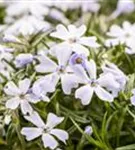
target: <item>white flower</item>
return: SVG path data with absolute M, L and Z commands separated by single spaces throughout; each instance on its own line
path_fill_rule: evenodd
M 57 148 L 55 149 L 57 150 L 61 150 L 63 149 Z
M 54 7 L 56 4 L 56 7 L 59 7 L 59 5 L 58 3 L 53 1 L 54 0 L 43 1 L 39 1 L 37 0 L 24 2 L 23 0 L 18 0 L 20 1 L 9 3 L 9 4 L 6 9 L 7 16 L 5 18 L 5 22 L 8 23 L 13 23 L 16 19 L 17 18 L 21 17 L 25 15 L 25 16 L 30 14 L 31 15 L 39 19 L 40 20 L 44 20 L 45 15 L 46 16 L 49 16 L 57 20 L 62 20 L 67 23 L 68 21 L 64 15 L 63 12 L 62 12 L 58 9 Z M 17 11 L 14 11 L 15 10 Z
M 70 47 L 72 50 L 73 51 L 77 53 L 84 53 L 87 57 L 89 54 L 89 50 L 85 47 L 90 47 L 95 48 L 99 47 L 99 44 L 95 41 L 97 40 L 95 36 L 89 37 L 83 36 L 86 31 L 86 27 L 87 26 L 83 25 L 78 28 L 77 28 L 73 25 L 68 25 L 68 28 L 67 28 L 61 24 L 56 27 L 56 31 L 50 34 L 53 37 L 63 40 L 63 42 L 62 43 L 57 45 L 56 47 L 60 46 L 61 45 L 65 45 L 65 47 Z M 54 48 L 55 50 L 55 47 Z
M 133 12 L 135 9 L 135 4 L 133 0 L 119 0 L 117 4 L 117 7 L 115 11 L 113 12 L 109 18 L 111 19 L 115 19 L 116 18 L 120 15 L 123 14 L 127 14 Z
M 65 17 L 64 13 L 55 8 L 52 8 L 49 12 L 49 17 L 54 18 L 52 19 L 61 21 L 61 19 L 63 23 L 68 24 L 69 22 L 69 20 Z
M 24 36 L 28 35 L 35 34 L 40 31 L 42 30 L 43 32 L 49 29 L 50 28 L 50 24 L 48 22 L 40 20 L 33 16 L 25 16 L 21 18 L 16 21 L 14 21 L 16 22 L 10 25 L 9 26 L 4 32 L 4 34 L 18 35 L 22 34 Z
M 133 24 L 133 25 L 126 21 L 125 21 L 122 26 L 123 27 L 121 27 L 117 25 L 112 25 L 109 32 L 106 34 L 111 38 L 107 40 L 105 44 L 107 45 L 105 46 L 112 46 L 110 45 L 114 46 L 120 44 L 124 44 L 124 42 L 127 46 L 131 46 L 128 44 L 131 44 L 132 39 L 134 39 L 135 37 L 134 33 L 135 29 L 135 24 Z
M 118 92 L 125 89 L 125 85 L 126 85 L 128 79 L 126 75 L 114 64 L 107 61 L 102 65 L 103 74 L 100 74 L 104 76 L 104 75 L 109 73 L 110 75 L 111 73 L 113 77 L 111 77 L 115 79 L 114 80 L 120 85 L 117 87 L 110 87 L 112 86 L 108 87 L 110 86 L 107 87 L 109 91 L 110 91 L 112 92 L 114 97 L 116 97 L 118 94 Z
M 49 11 L 49 9 L 46 4 L 45 2 L 41 1 L 40 2 L 36 0 L 32 1 L 28 1 L 24 2 L 23 0 L 18 0 L 20 1 L 13 2 L 8 5 L 6 9 L 7 16 L 13 17 L 17 17 L 22 15 L 26 15 L 30 13 L 30 14 L 39 18 L 41 18 L 45 15 L 47 15 Z
M 9 81 L 10 79 L 10 72 L 11 74 L 14 70 L 7 64 L 3 62 L 1 63 L 0 61 L 0 83 L 6 82 L 4 81 L 8 79 Z M 1 75 L 2 75 L 2 76 L 1 77 Z M 3 79 L 3 77 L 4 77 L 4 78 Z
M 72 0 L 68 1 L 70 0 L 65 0 L 64 2 L 60 0 L 56 0 L 52 2 L 54 3 L 54 5 L 59 8 L 63 10 L 64 11 L 68 10 L 68 9 L 72 10 L 73 9 L 77 9 L 81 8 L 83 12 L 87 12 L 88 11 L 93 12 L 97 12 L 99 10 L 100 6 L 100 3 L 99 5 L 98 0 L 84 1 L 77 1 L 77 2 L 76 4 L 76 0 Z
M 131 103 L 134 107 L 135 105 L 135 89 L 133 89 L 132 92 L 133 95 L 130 100 L 131 100 Z
M 4 121 L 7 126 L 11 121 L 11 115 L 5 115 Z
M 122 26 L 123 27 L 121 27 L 117 25 L 112 25 L 109 32 L 107 34 L 110 38 L 105 41 L 105 45 L 109 47 L 111 46 L 115 46 L 119 44 L 126 44 L 127 48 L 126 46 L 126 52 L 130 54 L 135 53 L 134 43 L 135 37 L 134 33 L 135 31 L 135 24 L 130 24 L 129 22 L 125 21 Z
M 31 92 L 29 92 L 30 85 L 31 83 L 30 79 L 25 78 L 24 80 L 19 81 L 19 85 L 17 86 L 13 81 L 9 81 L 6 85 L 4 89 L 4 91 L 7 95 L 11 97 L 6 103 L 6 107 L 11 109 L 14 110 L 19 107 L 20 104 L 21 110 L 23 114 L 32 113 L 33 109 L 30 104 L 30 102 L 34 103 L 38 102 L 38 99 L 34 98 L 34 96 L 32 96 Z
M 4 42 L 8 42 L 19 43 L 21 42 L 18 38 L 12 35 L 4 35 L 3 40 Z
M 14 63 L 18 69 L 19 68 L 24 67 L 26 65 L 32 63 L 32 62 L 34 58 L 34 56 L 32 54 L 28 53 L 21 53 L 23 54 L 19 54 L 15 59 Z
M 92 127 L 90 126 L 86 126 L 84 132 L 89 135 L 92 135 L 93 131 Z
M 110 84 L 115 87 L 119 86 L 117 84 L 110 74 L 108 74 L 104 76 L 102 76 L 97 79 L 97 71 L 95 62 L 92 60 L 88 61 L 90 62 L 86 62 L 86 70 L 80 65 L 76 65 L 74 66 L 74 70 L 76 73 L 81 79 L 81 84 L 85 84 L 84 85 L 77 89 L 75 93 L 75 97 L 81 99 L 81 103 L 84 105 L 88 105 L 89 104 L 94 93 L 95 92 L 98 97 L 102 100 L 110 102 L 114 101 L 113 100 L 113 96 L 106 90 L 103 87 L 109 86 Z
M 134 43 L 135 37 L 133 37 L 129 43 L 128 42 L 126 49 L 125 47 L 125 52 L 130 55 L 131 55 L 135 54 L 135 41 Z
M 94 13 L 98 12 L 100 8 L 100 3 L 99 5 L 98 0 L 92 0 L 90 1 L 81 1 L 79 2 L 80 6 L 81 7 L 83 12 L 88 12 L 86 11 L 94 12 Z
M 13 52 L 13 49 L 12 48 L 8 48 L 2 45 L 0 45 L 0 79 L 0 83 L 6 81 L 2 79 L 4 78 L 3 77 L 7 77 L 6 78 L 6 79 L 10 79 L 10 73 L 14 71 L 12 67 L 8 65 L 10 64 L 6 63 L 9 62 L 13 59 L 13 54 L 10 52 Z M 1 75 L 3 76 L 2 78 Z
M 61 80 L 62 88 L 64 93 L 66 94 L 70 94 L 71 93 L 71 89 L 77 87 L 78 85 L 76 79 L 77 78 L 74 74 L 71 68 L 69 67 L 68 62 L 72 52 L 69 48 L 70 47 L 59 47 L 59 49 L 55 52 L 56 56 L 58 63 L 58 64 L 50 59 L 46 56 L 39 56 L 39 58 L 40 64 L 35 67 L 35 68 L 37 72 L 46 73 L 51 73 L 46 77 L 50 80 L 52 80 L 52 84 L 54 84 L 54 87 L 58 82 L 60 78 Z M 63 53 L 63 49 L 65 49 L 65 53 Z
M 46 124 L 44 123 L 37 112 L 33 112 L 30 116 L 25 116 L 25 120 L 26 119 L 35 125 L 37 127 L 25 127 L 21 130 L 21 134 L 26 136 L 26 140 L 29 141 L 30 141 L 41 136 L 42 136 L 42 140 L 45 148 L 55 149 L 58 145 L 58 143 L 54 137 L 54 136 L 61 141 L 66 144 L 66 140 L 68 139 L 68 133 L 65 131 L 60 129 L 54 128 L 56 126 L 61 123 L 64 119 L 63 117 L 59 117 L 52 113 L 50 113 L 48 114 Z
M 5 115 L 4 121 L 6 125 L 10 125 L 9 124 L 11 121 L 11 115 Z
M 14 50 L 13 48 L 9 48 L 2 45 L 0 45 L 0 61 L 2 61 L 2 59 L 5 59 L 9 61 L 12 60 L 13 56 L 11 52 L 15 51 Z
M 55 91 L 55 88 L 53 80 L 55 79 L 51 78 L 53 79 L 49 78 L 52 76 L 44 76 L 46 77 L 41 77 L 36 81 L 34 83 L 32 88 L 32 92 L 40 99 L 46 102 L 50 102 L 50 100 L 47 96 L 46 94 L 49 93 L 51 93 Z
M 67 11 L 68 9 L 72 10 L 73 9 L 78 9 L 80 6 L 80 4 L 78 0 L 77 4 L 75 0 L 69 0 L 71 1 L 67 0 L 63 1 L 59 0 L 54 0 L 56 1 L 53 0 L 54 6 L 58 8 L 64 10 L 62 11 Z

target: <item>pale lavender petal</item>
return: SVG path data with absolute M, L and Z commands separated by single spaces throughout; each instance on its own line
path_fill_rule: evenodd
M 58 143 L 53 136 L 49 135 L 51 134 L 44 133 L 42 137 L 42 140 L 45 148 L 55 149 L 58 145 Z
M 64 120 L 64 117 L 59 117 L 52 113 L 49 113 L 47 117 L 46 126 L 46 127 L 53 128 L 59 124 Z
M 76 90 L 75 95 L 75 97 L 81 99 L 81 103 L 84 105 L 88 105 L 90 102 L 93 95 L 94 90 L 92 89 L 94 88 L 90 87 L 90 85 L 87 85 L 83 86 Z
M 6 108 L 9 108 L 14 110 L 15 109 L 19 106 L 20 102 L 21 101 L 19 97 L 14 97 L 10 99 L 6 102 Z
M 39 115 L 36 111 L 34 111 L 29 115 L 31 116 L 24 116 L 24 118 L 32 123 L 36 126 L 40 128 L 44 128 L 45 126 L 44 122 L 43 121 Z
M 24 127 L 23 129 L 22 127 L 21 134 L 25 136 L 26 136 L 26 140 L 28 141 L 35 140 L 33 139 L 37 138 L 42 135 L 43 130 L 41 128 L 31 127 Z
M 68 133 L 66 131 L 59 129 L 53 129 L 50 131 L 50 135 L 51 134 L 55 136 L 64 143 L 66 144 L 66 141 L 69 137 Z
M 98 86 L 95 88 L 95 92 L 100 99 L 104 101 L 112 102 L 113 100 L 113 96 L 107 91 L 101 87 L 99 86 Z

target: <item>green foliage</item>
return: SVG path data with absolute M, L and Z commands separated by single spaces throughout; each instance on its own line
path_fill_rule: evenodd
M 66 117 L 64 121 L 60 126 L 60 128 L 65 130 L 69 133 L 70 137 L 68 141 L 66 146 L 61 143 L 60 146 L 63 150 L 135 150 L 135 109 L 130 103 L 131 90 L 135 87 L 135 55 L 131 56 L 124 53 L 124 45 L 120 45 L 109 49 L 103 45 L 105 38 L 105 33 L 110 25 L 115 22 L 116 23 L 121 24 L 122 21 L 127 19 L 133 23 L 135 20 L 135 15 L 133 14 L 122 16 L 118 19 L 112 22 L 104 23 L 104 16 L 110 14 L 116 6 L 116 1 L 110 0 L 106 0 L 100 4 L 102 4 L 102 8 L 98 14 L 82 14 L 81 10 L 71 11 L 67 11 L 65 15 L 71 22 L 71 23 L 77 20 L 81 17 L 84 19 L 84 23 L 87 24 L 87 36 L 92 35 L 97 36 L 98 40 L 102 46 L 98 51 L 91 51 L 89 58 L 93 58 L 100 67 L 104 60 L 105 54 L 108 60 L 118 65 L 118 66 L 129 78 L 126 88 L 125 93 L 119 93 L 119 97 L 115 99 L 112 103 L 103 102 L 94 96 L 90 105 L 86 106 L 82 106 L 79 100 L 76 100 L 73 95 L 68 96 L 63 94 L 59 84 L 55 93 L 51 95 L 51 102 L 46 104 L 42 102 L 32 105 L 35 109 L 42 117 L 45 120 L 47 113 L 51 111 L 58 115 Z M 0 127 L 0 150 L 47 150 L 42 146 L 42 142 L 38 139 L 30 142 L 25 141 L 24 137 L 20 133 L 21 128 L 30 123 L 25 121 L 21 115 L 18 109 L 17 111 L 11 111 L 12 117 L 12 121 L 9 126 L 4 126 L 3 123 Z M 43 34 L 39 33 L 36 35 L 28 37 L 19 37 L 25 42 L 21 43 L 10 43 L 6 46 L 12 47 L 16 49 L 15 54 L 16 55 L 21 52 L 27 53 L 28 52 L 34 54 L 41 48 L 45 49 L 49 49 L 48 42 L 54 41 L 49 35 L 50 31 Z M 15 69 L 15 73 L 12 77 L 12 80 L 16 82 L 21 79 L 25 77 L 30 77 L 34 82 L 36 79 L 36 75 L 40 76 L 42 74 L 37 74 L 34 69 L 34 64 L 30 64 L 24 69 L 16 69 L 12 63 L 9 63 L 10 66 Z M 2 90 L 3 85 L 0 85 L 0 115 L 5 115 L 5 108 L 3 105 L 5 101 L 5 96 Z M 93 133 L 91 136 L 86 134 L 83 129 L 88 125 L 91 125 L 93 129 Z M 3 8 L 0 8 L 0 22 L 3 23 L 5 13 Z M 53 23 L 55 26 L 57 22 L 54 21 Z

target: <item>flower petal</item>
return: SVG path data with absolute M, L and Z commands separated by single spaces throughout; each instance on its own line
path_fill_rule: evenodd
M 33 93 L 28 93 L 30 94 L 26 94 L 25 97 L 28 102 L 34 103 L 34 104 L 39 102 L 40 101 L 39 97 L 38 97 Z
M 50 98 L 49 97 L 44 95 L 42 98 L 44 99 L 41 99 L 45 102 L 50 102 Z
M 95 37 L 83 37 L 79 39 L 79 43 L 86 46 L 94 48 L 98 48 L 100 45 L 96 42 L 97 38 Z
M 107 33 L 108 36 L 115 37 L 119 37 L 119 36 L 124 34 L 124 32 L 121 27 L 120 27 L 117 25 L 112 25 L 110 29 L 110 32 Z
M 10 99 L 6 102 L 6 108 L 9 108 L 14 110 L 15 109 L 19 106 L 20 102 L 20 101 L 19 97 L 15 97 Z
M 22 127 L 21 134 L 25 136 L 26 136 L 26 140 L 29 141 L 30 141 L 42 135 L 43 129 L 34 127 L 24 127 L 23 129 Z
M 56 27 L 56 31 L 50 34 L 50 36 L 64 40 L 65 40 L 69 37 L 69 33 L 65 26 L 61 24 Z
M 56 86 L 60 78 L 59 74 L 56 72 L 55 73 L 49 74 L 44 77 L 45 79 L 46 80 L 52 84 L 54 85 L 52 86 Z M 49 89 L 49 88 L 48 87 L 48 89 Z M 49 92 L 49 91 L 48 90 L 48 92 Z
M 98 86 L 95 88 L 95 92 L 100 99 L 105 101 L 112 102 L 113 100 L 113 96 L 108 92 L 101 87 L 99 86 Z
M 21 81 L 19 81 L 19 88 L 22 94 L 26 94 L 26 93 L 29 89 L 31 83 L 30 79 L 26 79 L 28 78 L 25 79 Z
M 134 94 L 131 98 L 131 103 L 134 107 L 135 105 L 135 96 Z
M 80 82 L 83 83 L 87 83 L 89 80 L 88 75 L 87 75 L 85 70 L 82 66 L 77 64 L 78 65 L 75 65 L 72 67 L 74 72 L 75 72 L 76 75 L 80 78 Z
M 4 122 L 6 125 L 10 125 L 9 124 L 11 121 L 12 120 L 11 115 L 7 115 L 9 114 L 5 115 Z
M 85 25 L 81 25 L 78 29 L 77 27 L 77 31 L 76 35 L 77 37 L 81 37 L 86 31 L 87 29 Z
M 73 36 L 77 38 L 81 37 L 86 31 L 86 26 L 85 25 L 81 25 L 78 29 L 75 25 L 70 24 L 69 26 L 68 24 L 68 28 L 71 38 Z
M 35 111 L 34 111 L 29 115 L 31 116 L 24 116 L 24 118 L 32 123 L 36 126 L 41 128 L 45 127 L 45 125 L 38 113 Z
M 33 109 L 27 100 L 22 100 L 20 104 L 21 110 L 24 115 L 28 114 L 27 113 L 31 114 L 33 111 Z
M 86 68 L 88 72 L 91 79 L 96 79 L 97 70 L 96 65 L 94 61 L 94 60 L 91 59 L 89 62 L 86 62 Z
M 66 141 L 69 137 L 68 133 L 66 131 L 59 129 L 53 129 L 49 132 L 58 138 L 60 140 L 66 144 Z
M 68 24 L 68 30 L 71 35 L 74 35 L 75 34 L 77 29 L 75 25 L 70 24 L 69 26 Z
M 89 56 L 89 50 L 85 47 L 78 43 L 74 43 L 71 45 L 72 51 L 73 51 L 79 54 L 86 54 L 84 55 Z M 70 45 L 69 44 L 69 46 L 70 46 Z
M 58 145 L 58 143 L 53 136 L 52 136 L 48 134 L 46 134 L 44 133 L 42 137 L 42 140 L 45 148 L 47 148 L 47 147 L 51 149 L 55 149 Z
M 4 92 L 8 95 L 15 96 L 15 95 L 19 95 L 20 94 L 20 90 L 19 89 L 15 84 L 14 82 L 10 81 L 9 81 L 4 88 Z
M 59 117 L 52 113 L 49 113 L 47 117 L 46 126 L 46 127 L 53 128 L 59 124 L 64 120 L 64 117 Z
M 71 74 L 65 74 L 61 76 L 61 81 L 63 92 L 66 94 L 71 94 L 71 92 L 72 88 L 76 88 L 78 85 L 77 81 L 77 77 L 75 75 Z
M 40 97 L 43 93 L 45 96 L 47 92 L 54 92 L 55 90 L 55 85 L 52 81 L 51 78 L 53 78 L 53 74 L 49 74 L 51 75 L 47 78 L 46 76 L 44 77 L 39 78 L 38 80 L 34 82 L 32 89 L 32 92 L 38 97 Z
M 58 64 L 62 66 L 66 66 L 68 62 L 72 52 L 71 48 L 66 44 L 60 44 L 61 45 L 54 47 L 56 48 L 55 53 L 55 54 L 58 60 Z
M 106 88 L 113 89 L 111 88 L 118 89 L 120 88 L 120 85 L 116 80 L 113 74 L 111 73 L 108 73 L 104 74 L 100 74 L 102 75 L 98 78 L 97 82 L 102 86 Z
M 45 73 L 52 72 L 56 71 L 57 66 L 56 63 L 47 57 L 45 56 L 42 56 L 38 57 L 38 58 L 40 62 L 40 64 L 35 67 L 36 71 L 38 72 Z
M 122 44 L 124 43 L 120 41 L 121 40 L 117 38 L 115 39 L 108 39 L 105 41 L 105 45 L 108 47 L 115 46 L 121 43 Z
M 84 105 L 88 105 L 90 102 L 93 95 L 93 91 L 94 91 L 92 87 L 89 86 L 91 85 L 86 85 L 84 86 L 83 86 L 76 90 L 75 94 L 75 98 L 77 98 L 81 99 L 81 103 Z

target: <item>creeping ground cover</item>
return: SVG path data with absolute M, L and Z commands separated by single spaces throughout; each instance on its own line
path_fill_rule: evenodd
M 0 150 L 135 150 L 135 0 L 0 0 Z

